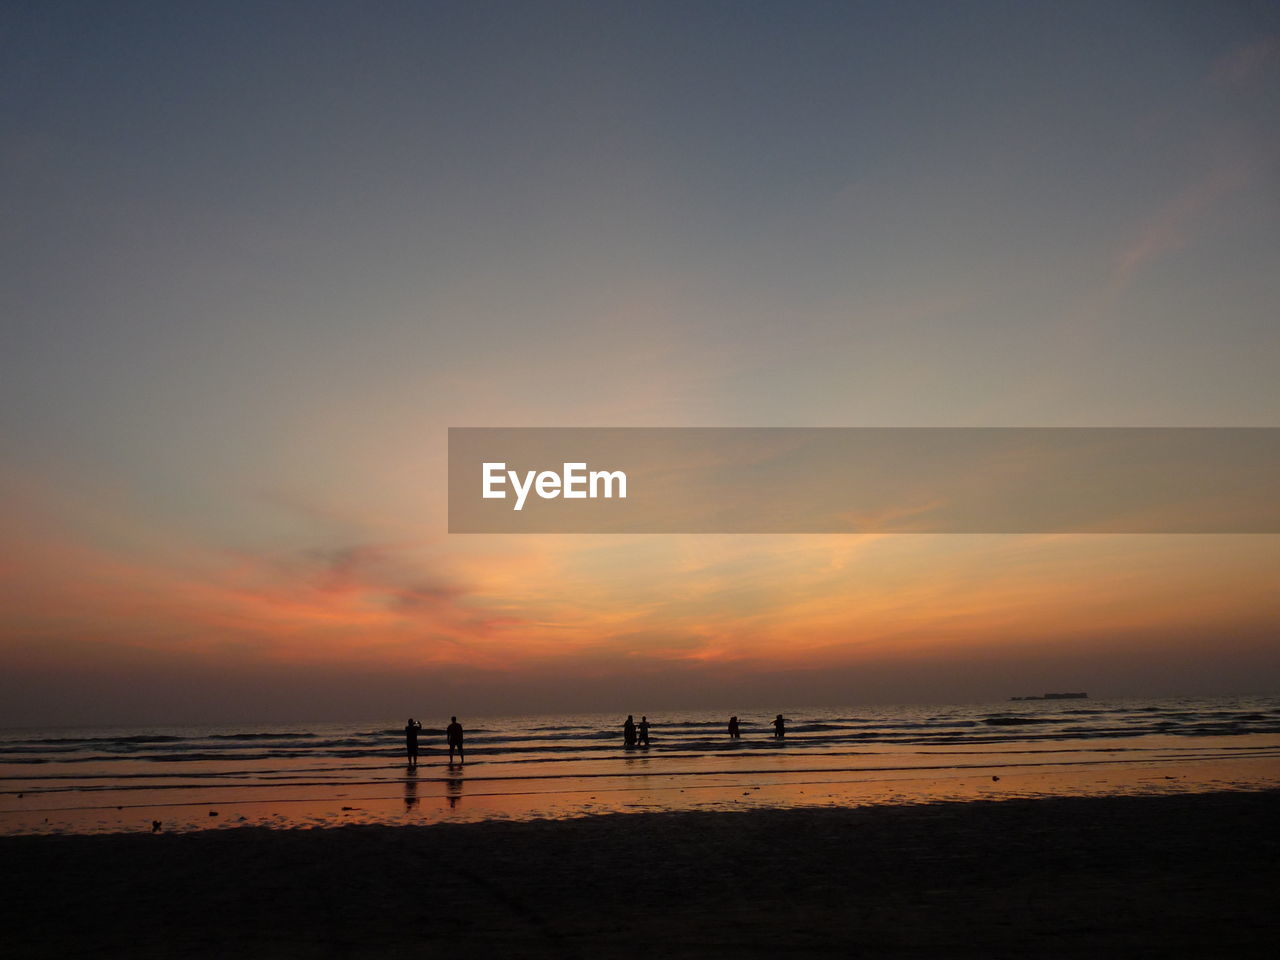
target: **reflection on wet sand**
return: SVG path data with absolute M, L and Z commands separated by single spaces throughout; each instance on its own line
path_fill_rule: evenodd
M 459 776 L 451 776 L 445 781 L 446 797 L 450 811 L 455 810 L 462 795 L 463 785 L 463 779 Z
M 405 811 L 408 812 L 414 808 L 418 802 L 417 791 L 417 782 L 418 772 L 416 764 L 409 766 L 406 770 L 404 781 L 404 801 Z

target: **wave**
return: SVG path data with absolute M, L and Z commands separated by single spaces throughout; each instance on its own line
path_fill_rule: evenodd
M 1280 733 L 1280 702 L 1274 698 L 1240 698 L 1211 701 L 1103 702 L 1075 705 L 1027 703 L 930 709 L 789 712 L 788 736 L 781 742 L 771 738 L 773 710 L 740 714 L 743 740 L 729 740 L 721 714 L 653 716 L 650 747 L 638 752 L 623 752 L 619 715 L 567 716 L 557 723 L 549 718 L 487 719 L 466 732 L 467 757 L 494 764 L 597 763 L 644 756 L 688 759 L 783 749 L 808 756 L 843 755 L 916 746 L 925 749 L 968 748 L 979 751 L 1025 744 L 1050 744 L 1066 741 L 1094 742 L 1100 750 L 1110 741 L 1147 736 L 1209 738 Z M 329 762 L 392 766 L 403 754 L 403 727 L 367 723 L 358 725 L 308 724 L 306 728 L 241 727 L 39 731 L 0 731 L 0 780 L 6 768 L 29 779 L 67 770 L 82 778 L 101 769 L 117 777 L 145 768 L 155 777 L 171 765 L 189 770 L 219 769 L 300 770 Z M 443 754 L 443 729 L 431 727 L 420 732 L 421 755 L 427 759 Z
M 74 738 L 70 737 L 46 738 L 37 738 L 7 741 L 11 743 L 36 744 L 71 744 L 116 742 L 125 743 L 176 742 L 189 738 L 177 736 L 139 735 L 137 736 L 107 736 Z

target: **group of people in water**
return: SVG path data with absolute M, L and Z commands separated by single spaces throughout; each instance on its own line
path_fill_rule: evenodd
M 454 755 L 456 750 L 459 763 L 465 763 L 463 736 L 463 729 L 456 716 L 453 716 L 445 731 L 449 754 L 449 766 L 454 765 Z M 422 728 L 421 723 L 413 718 L 409 718 L 404 729 L 407 759 L 410 767 L 417 767 L 419 753 L 418 735 Z
M 629 715 L 623 725 L 624 746 L 649 745 L 649 723 L 646 716 L 642 716 L 639 724 L 635 723 L 633 715 Z
M 649 731 L 650 725 L 646 716 L 642 716 L 639 723 L 635 723 L 633 715 L 629 715 L 623 725 L 623 733 L 624 747 L 649 746 Z M 773 739 L 785 739 L 786 725 L 786 719 L 782 714 L 778 714 L 772 722 L 774 730 Z M 731 716 L 728 722 L 727 728 L 730 739 L 736 740 L 741 738 L 740 729 L 740 722 L 738 716 Z
M 628 715 L 623 725 L 623 740 L 626 747 L 648 746 L 650 724 L 643 714 L 638 724 L 632 715 Z M 463 726 L 458 722 L 457 716 L 453 716 L 445 730 L 445 735 L 449 752 L 449 765 L 453 766 L 455 750 L 460 764 L 465 762 Z M 407 759 L 410 767 L 416 767 L 419 755 L 418 735 L 422 729 L 422 724 L 413 718 L 409 718 L 404 729 Z M 779 713 L 772 723 L 774 730 L 773 739 L 784 739 L 786 730 L 786 719 Z M 728 722 L 728 734 L 731 739 L 740 739 L 740 724 L 738 716 L 731 716 Z

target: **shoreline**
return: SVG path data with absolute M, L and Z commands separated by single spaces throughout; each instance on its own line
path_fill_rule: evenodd
M 615 812 L 882 805 L 907 802 L 1189 792 L 1280 786 L 1280 697 L 1098 701 L 1082 712 L 1025 704 L 1012 714 L 1001 704 L 799 710 L 787 741 L 734 741 L 724 737 L 723 718 L 709 710 L 665 718 L 651 750 L 619 747 L 611 714 L 481 718 L 466 764 L 451 765 L 428 745 L 417 766 L 409 766 L 393 749 L 404 735 L 387 721 L 30 730 L 0 738 L 0 835 L 148 832 L 157 820 L 164 832 L 250 826 L 281 828 L 359 823 L 391 826 L 448 821 L 564 819 Z
M 14 957 L 93 956 L 390 957 L 413 955 L 570 957 L 833 956 L 1080 956 L 1149 954 L 1262 956 L 1280 935 L 1272 892 L 1280 881 L 1280 843 L 1265 830 L 1280 812 L 1280 790 L 964 801 L 876 806 L 604 814 L 574 819 L 290 829 L 247 827 L 168 834 L 2 836 L 0 848 L 16 891 L 4 901 L 3 925 Z
M 1262 743 L 1222 745 L 1187 756 L 1176 755 L 1193 747 L 1150 748 L 1122 759 L 1082 758 L 1078 752 L 1053 756 L 1030 754 L 1014 765 L 999 757 L 987 763 L 935 765 L 930 754 L 915 753 L 915 765 L 814 765 L 812 757 L 783 758 L 771 769 L 655 763 L 642 770 L 582 770 L 561 776 L 546 769 L 521 777 L 496 777 L 482 766 L 400 769 L 397 777 L 332 780 L 293 778 L 287 782 L 107 783 L 102 788 L 21 791 L 12 787 L 0 799 L 0 836 L 149 833 L 155 820 L 165 833 L 219 829 L 329 827 L 352 824 L 396 826 L 451 822 L 559 820 L 614 813 L 834 808 L 1081 796 L 1140 796 L 1280 788 L 1275 737 Z

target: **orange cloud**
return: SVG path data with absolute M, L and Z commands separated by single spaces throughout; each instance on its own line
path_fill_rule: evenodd
M 115 523 L 106 507 L 73 506 L 31 491 L 6 501 L 5 621 L 0 641 L 11 665 L 132 663 L 142 653 L 195 658 L 214 673 L 317 664 L 386 671 L 453 668 L 512 676 L 559 673 L 567 691 L 590 676 L 631 671 L 817 671 L 879 662 L 964 657 L 969 650 L 1012 656 L 1052 639 L 1109 637 L 1275 623 L 1274 584 L 1280 563 L 1275 537 L 982 536 L 653 536 L 463 537 L 431 541 L 367 541 L 337 547 L 228 552 L 133 518 Z

